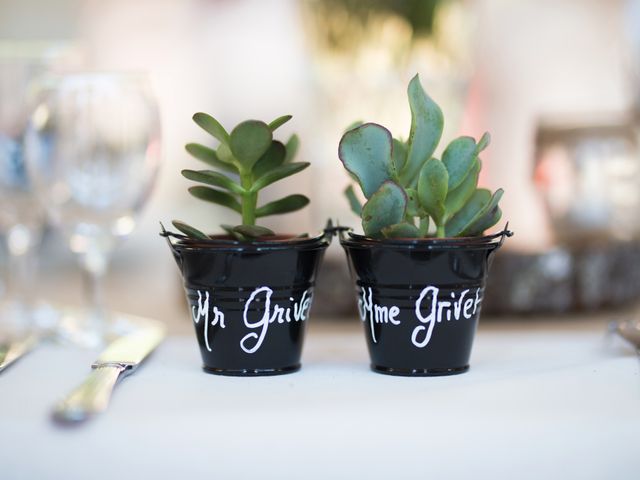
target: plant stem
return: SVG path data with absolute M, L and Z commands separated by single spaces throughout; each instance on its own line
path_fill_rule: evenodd
M 445 225 L 443 224 L 439 224 L 441 225 L 437 225 L 436 233 L 436 237 L 439 238 L 445 238 Z
M 242 225 L 255 225 L 256 218 L 255 214 L 257 203 L 257 192 L 255 193 L 247 193 L 243 194 L 241 199 L 242 221 Z M 241 172 L 241 184 L 244 189 L 248 191 L 251 187 L 253 182 L 251 172 Z

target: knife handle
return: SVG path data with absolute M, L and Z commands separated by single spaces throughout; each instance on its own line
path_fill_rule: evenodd
M 105 410 L 108 406 L 113 389 L 119 377 L 128 368 L 124 365 L 115 364 L 111 365 L 102 365 L 94 368 L 86 380 L 57 405 L 54 410 L 54 416 L 56 420 L 67 422 L 80 422 L 95 414 L 99 413 Z

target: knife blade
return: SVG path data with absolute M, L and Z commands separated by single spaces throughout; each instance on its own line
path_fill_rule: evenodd
M 146 322 L 146 326 L 117 339 L 106 348 L 92 365 L 92 371 L 86 380 L 55 406 L 53 414 L 55 420 L 67 423 L 75 423 L 83 421 L 105 410 L 108 406 L 114 387 L 119 380 L 134 372 L 140 364 L 160 343 L 165 335 L 165 329 L 163 325 L 157 322 Z
M 2 371 L 24 355 L 33 349 L 38 342 L 38 336 L 35 334 L 30 334 L 22 338 L 9 341 L 0 345 L 0 373 Z

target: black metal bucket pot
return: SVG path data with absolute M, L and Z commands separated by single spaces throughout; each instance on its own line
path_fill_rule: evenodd
M 494 253 L 511 233 L 506 228 L 500 234 L 470 238 L 375 240 L 347 231 L 341 231 L 340 239 L 348 258 L 351 275 L 356 281 L 360 317 L 364 324 L 372 370 L 393 375 L 416 376 L 449 375 L 466 372 L 469 368 L 469 360 L 478 320 L 489 267 Z
M 183 277 L 185 290 L 203 361 L 203 368 L 206 372 L 223 375 L 252 376 L 285 374 L 299 370 L 305 329 L 313 296 L 313 289 L 317 271 L 330 240 L 330 235 L 324 234 L 311 238 L 270 241 L 241 242 L 227 239 L 196 240 L 164 231 L 160 234 L 166 237 Z

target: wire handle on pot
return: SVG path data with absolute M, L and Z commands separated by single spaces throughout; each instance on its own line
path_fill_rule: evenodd
M 330 241 L 334 236 L 339 235 L 343 236 L 343 232 L 354 230 L 350 227 L 340 226 L 338 221 L 336 226 L 333 226 L 333 221 L 330 219 L 328 219 L 326 226 L 324 230 L 324 235 L 326 239 Z
M 159 235 L 166 238 L 168 244 L 178 264 L 182 269 L 182 258 L 180 253 L 171 240 L 172 237 L 181 239 L 186 238 L 186 236 L 167 231 L 162 223 L 163 222 L 159 222 L 161 227 L 161 231 Z

